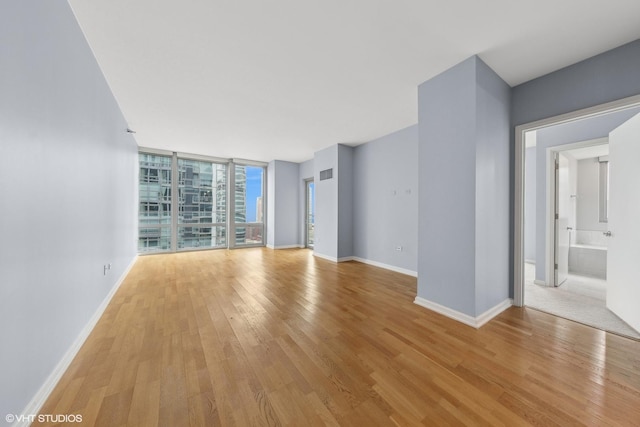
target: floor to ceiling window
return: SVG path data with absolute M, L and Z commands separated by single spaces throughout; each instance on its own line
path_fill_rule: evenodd
M 234 247 L 259 246 L 264 244 L 265 180 L 265 165 L 258 162 L 235 162 L 231 160 L 167 153 L 156 150 L 139 152 L 139 235 L 138 252 L 143 253 Z
M 233 212 L 232 218 L 234 222 L 232 226 L 234 230 L 232 247 L 260 245 L 264 244 L 264 186 L 265 167 L 251 164 L 234 163 L 233 184 L 234 191 L 232 208 Z
M 177 249 L 212 248 L 226 247 L 227 243 L 226 234 L 227 194 L 227 165 L 225 164 L 178 158 L 178 184 L 179 208 L 177 230 Z
M 139 158 L 140 169 L 139 174 L 139 230 L 138 249 L 139 253 L 169 251 L 172 247 L 172 162 L 172 157 L 144 153 L 140 153 Z

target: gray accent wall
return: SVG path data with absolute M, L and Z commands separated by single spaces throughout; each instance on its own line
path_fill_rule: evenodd
M 354 157 L 353 232 L 354 256 L 371 261 L 407 270 L 417 273 L 418 212 L 418 126 L 414 125 L 364 144 L 355 147 Z M 398 246 L 403 249 L 397 251 Z
M 66 1 L 6 0 L 0 7 L 0 145 L 0 191 L 3 207 L 0 212 L 0 331 L 4 348 L 0 353 L 0 414 L 20 414 L 52 373 L 136 256 L 137 232 L 137 146 L 132 136 L 125 132 L 127 124 Z M 113 265 L 107 275 L 103 275 L 103 264 Z
M 268 245 L 276 248 L 297 246 L 299 241 L 298 226 L 298 211 L 299 207 L 298 198 L 298 186 L 299 164 L 285 161 L 276 160 L 269 163 L 268 193 L 267 202 L 271 209 L 268 210 L 269 214 L 268 218 L 269 226 L 267 233 L 268 237 Z
M 512 93 L 512 125 L 519 125 L 624 98 L 640 94 L 640 39 L 546 75 L 514 87 Z
M 418 297 L 474 317 L 504 301 L 509 295 L 509 130 L 510 88 L 475 55 L 419 86 L 419 155 L 418 288 Z

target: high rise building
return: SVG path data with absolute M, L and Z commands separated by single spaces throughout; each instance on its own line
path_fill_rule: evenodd
M 172 179 L 171 175 L 172 169 L 170 157 L 160 156 L 149 154 L 140 154 L 139 161 L 139 233 L 138 248 L 140 252 L 158 251 L 169 250 L 171 246 L 171 206 L 172 200 L 171 193 Z

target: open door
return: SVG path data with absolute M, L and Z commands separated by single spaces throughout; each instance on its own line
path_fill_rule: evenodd
M 569 163 L 568 159 L 560 153 L 555 153 L 556 168 L 555 177 L 555 236 L 554 265 L 555 263 L 554 286 L 560 286 L 568 277 L 568 266 L 570 239 L 569 216 L 570 216 Z
M 640 169 L 638 165 L 640 158 L 640 113 L 611 132 L 609 138 L 609 208 L 608 217 L 609 235 L 607 259 L 607 289 L 606 304 L 610 310 L 636 330 L 640 331 Z

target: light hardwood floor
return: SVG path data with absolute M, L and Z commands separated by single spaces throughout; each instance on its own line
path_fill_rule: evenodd
M 84 426 L 162 426 L 343 425 L 362 426 L 385 425 L 638 425 L 640 421 L 640 343 L 532 310 L 511 307 L 478 331 L 413 304 L 417 279 L 355 262 L 336 264 L 315 257 L 307 250 L 272 250 L 260 248 L 229 251 L 209 251 L 140 257 L 89 338 L 42 409 L 42 414 L 82 414 Z

